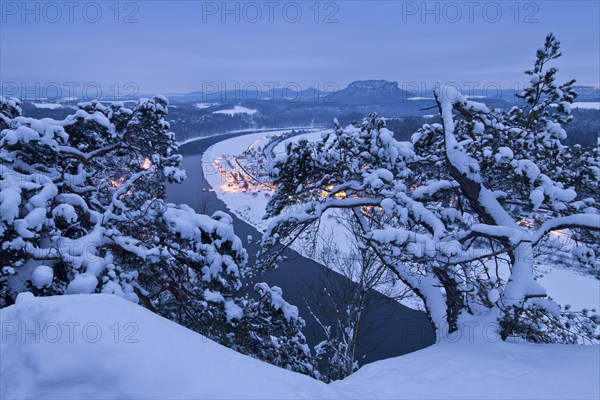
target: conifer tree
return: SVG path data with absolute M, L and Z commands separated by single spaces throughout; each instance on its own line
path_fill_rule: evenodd
M 314 227 L 328 210 L 341 209 L 351 211 L 361 229 L 357 234 L 396 278 L 421 298 L 439 337 L 461 329 L 461 324 L 472 320 L 497 320 L 497 329 L 503 340 L 512 335 L 521 335 L 532 341 L 562 341 L 597 340 L 597 314 L 579 315 L 585 321 L 572 330 L 573 313 L 555 303 L 537 278 L 534 260 L 542 243 L 556 232 L 567 230 L 597 249 L 600 220 L 596 187 L 599 176 L 598 152 L 564 146 L 561 142 L 566 136 L 565 126 L 570 120 L 570 106 L 576 97 L 571 81 L 559 86 L 555 83 L 556 68 L 548 68 L 548 63 L 560 56 L 558 40 L 550 34 L 537 52 L 533 70 L 525 72 L 531 79 L 522 94 L 526 105 L 508 110 L 491 110 L 483 104 L 468 100 L 452 87 L 441 87 L 434 92 L 442 124 L 427 124 L 414 135 L 411 143 L 397 143 L 383 121 L 373 114 L 361 123 L 342 129 L 336 121 L 333 132 L 316 143 L 302 142 L 288 145 L 286 154 L 276 166 L 278 188 L 266 210 L 272 220 L 263 238 L 265 248 L 263 259 L 266 265 L 274 263 L 285 247 Z M 577 253 L 582 260 L 594 259 L 592 248 L 587 247 Z
M 141 99 L 132 110 L 117 102 L 108 107 L 97 101 L 81 103 L 77 111 L 60 122 L 49 119 L 38 120 L 21 116 L 18 100 L 0 98 L 0 239 L 0 308 L 12 304 L 19 292 L 30 291 L 39 296 L 65 294 L 108 293 L 124 297 L 224 344 L 283 367 L 313 374 L 311 356 L 301 331 L 304 324 L 295 309 L 283 300 L 280 290 L 263 285 L 258 287 L 259 300 L 240 295 L 241 280 L 249 271 L 246 250 L 234 232 L 232 218 L 221 211 L 210 216 L 198 214 L 190 206 L 169 204 L 165 200 L 165 182 L 182 182 L 186 173 L 178 168 L 182 157 L 177 152 L 175 137 L 166 121 L 168 102 L 162 95 L 151 99 Z

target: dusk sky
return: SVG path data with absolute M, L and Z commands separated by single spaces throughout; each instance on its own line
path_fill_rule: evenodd
M 564 56 L 558 63 L 561 79 L 576 78 L 579 84 L 600 86 L 600 9 L 598 1 L 478 2 L 430 2 L 424 7 L 422 2 L 381 1 L 292 2 L 228 2 L 224 11 L 222 2 L 176 1 L 121 2 L 116 8 L 113 2 L 80 2 L 71 10 L 57 2 L 51 6 L 37 2 L 29 2 L 25 11 L 21 2 L 2 2 L 0 28 L 0 79 L 4 87 L 8 83 L 97 82 L 103 86 L 135 82 L 141 92 L 187 92 L 201 89 L 208 82 L 223 83 L 228 90 L 236 84 L 297 82 L 302 88 L 334 82 L 340 89 L 353 80 L 384 79 L 430 86 L 438 82 L 478 82 L 482 85 L 492 82 L 508 88 L 524 81 L 522 72 L 531 65 L 535 52 L 548 32 L 554 32 L 561 42 Z

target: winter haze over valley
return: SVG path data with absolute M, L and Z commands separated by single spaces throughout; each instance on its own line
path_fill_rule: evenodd
M 0 399 L 600 399 L 600 4 L 596 1 L 168 1 L 1 1 L 0 6 Z

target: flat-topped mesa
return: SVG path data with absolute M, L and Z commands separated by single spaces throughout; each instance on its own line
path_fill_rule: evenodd
M 399 86 L 397 81 L 394 82 L 385 80 L 365 80 L 361 81 L 355 81 L 349 84 L 347 88 L 348 89 L 369 93 L 377 93 L 389 91 L 393 91 L 400 90 Z
M 361 103 L 361 105 L 376 104 L 390 104 L 405 100 L 411 96 L 411 93 L 400 89 L 398 82 L 394 82 L 383 80 L 366 80 L 362 81 L 355 81 L 351 83 L 345 88 L 333 94 L 332 98 L 344 103 Z

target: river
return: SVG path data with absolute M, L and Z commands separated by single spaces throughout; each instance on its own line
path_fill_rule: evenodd
M 424 312 L 411 309 L 371 289 L 368 296 L 370 306 L 359 327 L 356 355 L 360 365 L 378 360 L 401 355 L 426 347 L 434 343 L 435 337 L 433 329 Z M 300 255 L 292 250 L 287 250 L 286 259 L 279 264 L 279 268 L 261 276 L 259 280 L 282 288 L 285 299 L 299 308 L 300 314 L 306 321 L 305 334 L 309 345 L 313 347 L 325 338 L 323 331 L 311 314 L 311 310 L 323 321 L 327 321 L 327 309 L 331 304 L 319 307 L 316 301 L 326 304 L 321 295 L 326 289 L 330 291 L 343 290 L 354 284 L 343 276 L 332 272 L 322 265 Z M 232 216 L 235 231 L 245 244 L 252 264 L 258 248 L 256 244 L 246 244 L 248 234 L 258 240 L 262 235 L 256 229 L 229 212 L 225 204 L 219 200 L 204 177 L 202 165 L 202 155 L 212 145 L 220 141 L 250 133 L 244 132 L 208 137 L 182 145 L 179 152 L 183 155 L 182 167 L 187 172 L 187 180 L 182 184 L 172 184 L 167 186 L 167 201 L 174 203 L 186 203 L 198 212 L 210 214 L 218 210 L 227 212 Z

